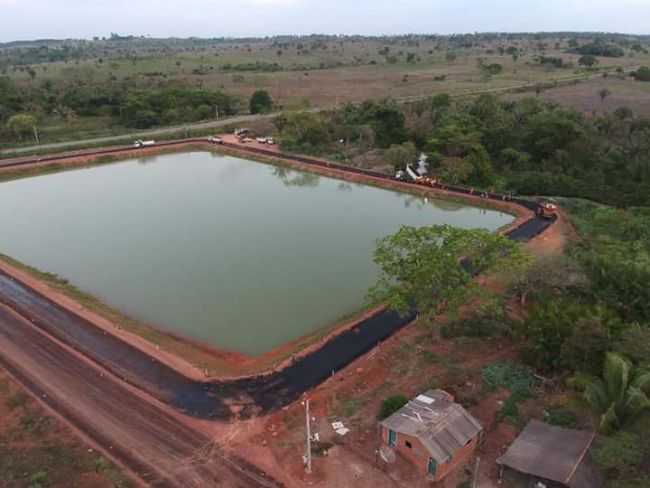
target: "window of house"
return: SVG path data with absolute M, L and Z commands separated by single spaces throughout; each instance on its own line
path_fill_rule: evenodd
M 412 444 L 408 441 L 405 441 L 405 443 L 406 447 L 411 448 L 412 448 Z

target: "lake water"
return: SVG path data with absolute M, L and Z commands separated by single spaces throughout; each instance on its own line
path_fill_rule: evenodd
M 158 156 L 0 183 L 0 252 L 45 271 L 53 272 L 131 316 L 170 331 L 223 348 L 255 355 L 328 325 L 363 308 L 366 292 L 378 275 L 372 257 L 375 240 L 398 230 L 401 225 L 420 226 L 447 223 L 459 227 L 496 229 L 514 220 L 511 215 L 442 201 L 427 201 L 417 197 L 207 152 L 194 152 Z

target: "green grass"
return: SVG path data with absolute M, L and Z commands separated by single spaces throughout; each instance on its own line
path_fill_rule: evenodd
M 385 56 L 378 54 L 387 41 L 382 39 L 367 39 L 361 42 L 343 41 L 343 46 L 332 40 L 325 42 L 327 49 L 311 49 L 312 40 L 299 40 L 305 45 L 301 55 L 295 42 L 289 47 L 272 46 L 271 41 L 208 43 L 206 47 L 194 49 L 192 42 L 171 42 L 171 52 L 153 40 L 145 41 L 159 49 L 143 48 L 141 40 L 123 44 L 118 49 L 127 48 L 135 57 L 127 60 L 113 45 L 96 51 L 96 58 L 72 62 L 56 62 L 35 65 L 37 75 L 32 83 L 27 72 L 9 68 L 6 74 L 25 89 L 50 81 L 57 91 L 68 85 L 82 84 L 94 87 L 110 86 L 117 80 L 145 90 L 168 84 L 200 86 L 209 89 L 218 89 L 241 98 L 243 107 L 253 91 L 260 88 L 269 90 L 277 104 L 286 108 L 303 106 L 305 102 L 314 107 L 332 106 L 337 103 L 390 96 L 397 98 L 420 97 L 445 92 L 458 96 L 468 96 L 483 90 L 533 90 L 538 83 L 553 87 L 569 77 L 581 77 L 622 66 L 650 64 L 650 55 L 641 54 L 617 59 L 602 59 L 596 70 L 589 71 L 579 68 L 546 69 L 534 61 L 539 53 L 536 44 L 529 40 L 517 41 L 524 54 L 516 63 L 509 55 L 500 55 L 495 50 L 503 41 L 486 42 L 483 48 L 452 49 L 459 55 L 455 62 L 445 60 L 446 50 L 442 44 L 437 50 L 438 40 L 420 40 L 418 44 L 395 43 L 390 45 L 390 55 L 397 57 L 397 63 L 389 64 Z M 41 122 L 42 142 L 51 142 L 123 134 L 131 131 L 106 115 L 89 117 L 78 116 L 65 122 L 60 117 L 46 116 Z M 278 72 L 242 72 L 222 69 L 225 64 L 236 65 L 253 63 L 278 63 L 283 69 Z M 503 67 L 503 73 L 484 80 L 477 62 L 482 57 L 486 63 L 500 63 Z M 578 56 L 565 53 L 566 46 L 554 48 L 555 40 L 549 39 L 545 55 L 560 57 L 575 64 Z M 409 52 L 419 59 L 416 63 L 407 63 Z M 445 81 L 434 81 L 438 76 L 446 76 Z M 193 72 L 202 68 L 203 75 Z M 282 50 L 282 56 L 277 55 L 278 48 Z M 100 55 L 104 62 L 97 62 Z

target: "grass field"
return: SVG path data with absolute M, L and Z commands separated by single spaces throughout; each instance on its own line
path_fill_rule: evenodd
M 629 78 L 625 79 L 614 77 L 598 78 L 574 85 L 567 85 L 545 90 L 541 95 L 544 99 L 571 107 L 586 114 L 611 112 L 622 106 L 630 108 L 637 116 L 650 117 L 650 83 L 638 82 Z M 612 93 L 602 101 L 599 92 L 605 88 Z
M 458 95 L 503 91 L 524 86 L 533 93 L 537 84 L 552 85 L 568 78 L 586 78 L 603 71 L 613 72 L 617 67 L 628 69 L 650 64 L 650 53 L 627 50 L 626 56 L 618 58 L 600 58 L 596 70 L 586 70 L 578 65 L 579 55 L 568 53 L 568 38 L 523 36 L 475 41 L 466 46 L 449 38 L 424 37 L 410 38 L 302 38 L 218 41 L 136 39 L 118 42 L 102 41 L 81 43 L 83 53 L 73 60 L 26 65 L 14 47 L 0 46 L 0 75 L 9 76 L 23 91 L 38 89 L 61 99 L 66 88 L 72 86 L 93 88 L 98 91 L 110 88 L 152 90 L 160 87 L 179 86 L 220 90 L 241 100 L 241 112 L 247 112 L 249 96 L 257 89 L 267 89 L 272 96 L 277 110 L 313 107 L 329 107 L 368 99 L 426 97 L 439 93 Z M 64 116 L 55 112 L 38 114 L 41 143 L 123 134 L 129 131 L 112 116 Z M 545 96 L 590 111 L 594 105 L 589 88 L 578 86 L 548 91 Z M 612 108 L 621 100 L 630 105 L 647 103 L 648 88 L 633 89 L 626 84 L 625 90 L 616 87 L 604 107 Z M 540 55 L 562 59 L 566 67 L 558 68 L 537 62 Z M 501 73 L 487 76 L 481 65 L 501 64 Z M 21 145 L 18 140 L 0 140 L 4 147 Z M 516 58 L 504 51 L 509 47 L 518 49 Z M 25 137 L 23 144 L 33 143 L 33 138 Z
M 266 88 L 281 107 L 329 106 L 348 101 L 360 101 L 370 98 L 422 96 L 445 92 L 455 94 L 471 91 L 520 85 L 524 83 L 546 82 L 582 74 L 586 71 L 577 67 L 578 55 L 564 53 L 562 49 L 545 51 L 543 55 L 563 58 L 566 62 L 573 63 L 573 68 L 551 69 L 535 62 L 535 57 L 541 52 L 530 50 L 516 61 L 509 55 L 497 55 L 492 48 L 453 50 L 457 57 L 454 61 L 446 61 L 446 51 L 432 51 L 433 44 L 395 50 L 394 64 L 377 54 L 382 48 L 378 43 L 350 44 L 297 56 L 295 49 L 278 56 L 279 49 L 264 45 L 250 49 L 236 45 L 222 47 L 210 53 L 177 53 L 169 55 L 110 59 L 99 63 L 97 59 L 82 61 L 78 64 L 57 62 L 37 66 L 35 80 L 31 80 L 27 71 L 9 70 L 8 75 L 24 86 L 49 80 L 56 85 L 69 83 L 106 84 L 128 81 L 140 88 L 153 88 L 171 82 L 180 82 L 199 87 L 223 90 L 227 93 L 247 98 L 257 89 Z M 600 59 L 599 69 L 636 66 L 650 63 L 650 55 L 641 54 L 634 57 Z M 255 63 L 278 63 L 280 71 L 270 72 L 259 69 L 241 71 L 224 69 L 223 67 Z M 477 61 L 480 57 L 486 64 L 497 63 L 505 68 L 501 74 L 486 79 L 482 74 Z M 413 62 L 406 62 L 409 52 L 416 56 Z

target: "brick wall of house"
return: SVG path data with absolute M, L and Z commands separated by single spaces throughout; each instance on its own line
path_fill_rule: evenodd
M 460 468 L 468 462 L 474 453 L 478 444 L 478 437 L 476 437 L 461 449 L 455 452 L 451 461 L 439 467 L 436 476 L 435 481 L 439 481 L 455 470 Z
M 423 476 L 428 476 L 428 466 L 430 454 L 417 438 L 403 434 L 397 433 L 397 440 L 395 449 L 397 453 L 412 463 Z M 434 481 L 439 481 L 464 464 L 471 458 L 478 444 L 478 438 L 474 438 L 471 442 L 455 453 L 451 461 L 438 466 Z M 385 445 L 389 445 L 389 432 L 387 428 L 381 427 L 381 434 L 382 440 Z M 412 446 L 408 447 L 407 442 Z

